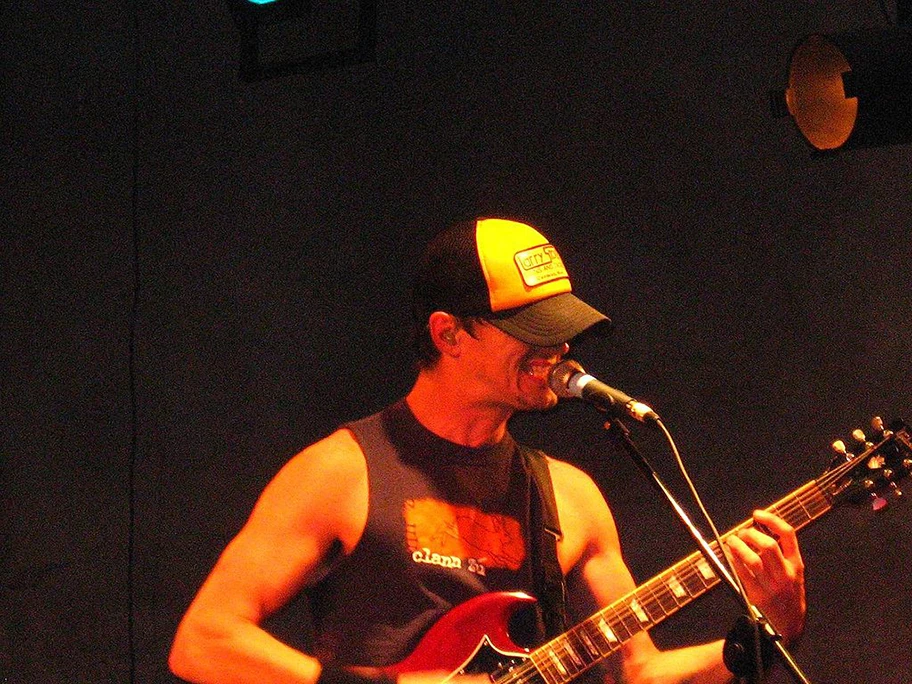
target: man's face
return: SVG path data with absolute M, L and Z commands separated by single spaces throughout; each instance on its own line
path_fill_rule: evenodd
M 487 322 L 479 321 L 472 329 L 471 338 L 466 340 L 465 352 L 462 358 L 466 374 L 467 387 L 476 401 L 504 408 L 510 412 L 547 409 L 557 404 L 557 397 L 548 386 L 549 371 L 562 359 L 570 347 L 565 343 L 551 347 L 536 347 L 524 343 Z

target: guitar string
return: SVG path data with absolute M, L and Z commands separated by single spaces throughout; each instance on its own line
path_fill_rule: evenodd
M 573 627 L 564 634 L 532 652 L 528 659 L 508 672 L 509 681 L 522 684 L 538 677 L 543 678 L 547 683 L 569 681 L 613 653 L 633 635 L 669 616 L 716 584 L 719 577 L 704 577 L 698 566 L 700 553 L 686 558 L 648 581 L 638 589 L 599 611 L 595 615 Z M 798 530 L 825 513 L 833 506 L 825 491 L 882 448 L 889 438 L 824 473 L 819 479 L 805 484 L 793 493 L 768 508 Z M 597 646 L 595 655 L 586 645 L 583 650 L 592 659 L 580 668 L 562 660 L 554 645 L 566 642 L 569 649 L 574 648 L 569 639 L 591 627 L 586 639 L 592 643 L 604 641 L 609 650 L 605 654 Z M 594 624 L 596 618 L 603 619 L 609 611 L 614 613 L 614 627 L 622 626 L 629 634 L 613 643 Z M 672 578 L 678 581 L 688 596 L 680 596 L 668 585 Z M 674 600 L 675 605 L 666 610 L 659 597 L 669 593 Z M 540 656 L 544 651 L 558 660 L 567 674 L 562 673 L 550 660 Z M 752 524 L 750 519 L 736 526 L 725 538 Z M 634 599 L 648 620 L 643 621 L 633 608 Z M 693 589 L 687 584 L 696 577 L 700 585 Z M 634 629 L 629 628 L 627 618 L 634 618 Z M 653 618 L 650 606 L 662 615 Z M 571 668 L 578 670 L 570 675 Z M 802 520 L 796 518 L 800 511 Z
M 768 508 L 794 526 L 802 526 L 812 521 L 830 509 L 831 505 L 824 492 L 827 488 L 845 476 L 882 447 L 888 439 L 825 473 L 819 480 L 810 482 L 798 489 L 795 493 Z M 681 606 L 673 607 L 669 613 L 655 596 L 655 584 L 668 584 L 666 577 L 676 574 L 673 568 L 646 583 L 643 588 L 648 589 L 654 600 L 645 602 L 644 607 L 656 608 L 667 617 Z M 734 529 L 729 535 L 751 525 L 752 521 L 748 520 Z M 802 513 L 800 522 L 796 517 L 798 512 Z M 685 559 L 685 565 L 690 565 L 687 561 L 691 559 Z M 660 588 L 660 594 L 665 594 L 664 590 Z M 656 621 L 650 614 L 650 621 Z
M 819 480 L 810 482 L 800 488 L 796 492 L 768 508 L 794 526 L 802 526 L 812 521 L 830 509 L 831 505 L 823 491 L 840 479 L 883 446 L 885 440 L 878 445 L 825 473 Z M 681 575 L 688 574 L 687 580 L 696 574 L 695 566 L 700 554 L 696 554 L 647 582 L 633 595 L 643 600 L 641 604 L 652 624 L 671 614 L 681 607 L 677 600 L 684 597 L 671 592 L 676 605 L 667 610 L 659 597 L 667 595 L 671 578 L 681 579 Z M 735 527 L 726 537 L 753 524 L 750 519 Z M 652 614 L 662 614 L 657 620 Z M 714 584 L 717 578 L 712 578 L 710 585 Z M 717 544 L 710 545 L 717 551 Z M 703 589 L 699 588 L 697 593 L 703 593 Z M 688 596 L 684 604 L 690 601 Z M 626 603 L 633 604 L 629 599 Z M 694 593 L 688 589 L 688 594 Z
M 513 682 L 528 682 L 539 674 L 547 681 L 568 681 L 589 667 L 612 654 L 624 642 L 646 627 L 632 607 L 633 601 L 628 595 L 626 603 L 609 605 L 590 619 L 584 621 L 556 639 L 533 652 L 528 660 L 532 665 L 521 665 L 511 671 L 509 680 Z M 647 623 L 654 624 L 683 606 L 678 605 L 670 611 L 666 610 L 655 597 L 656 590 L 663 594 L 672 575 L 679 579 L 688 595 L 684 605 L 708 590 L 719 578 L 706 578 L 698 567 L 699 558 L 686 558 L 677 565 L 647 582 L 632 595 L 636 598 L 639 594 L 637 602 L 648 618 Z M 596 616 L 603 618 L 609 611 L 615 614 L 610 620 L 617 630 L 620 626 L 629 634 L 620 636 L 617 643 L 607 643 L 609 653 L 601 654 L 571 676 L 570 669 L 577 670 L 571 663 L 563 661 L 556 646 L 567 640 L 578 631 L 593 623 Z M 557 658 L 568 674 L 564 675 L 549 658 Z M 794 511 L 808 509 L 804 504 L 789 507 Z M 657 612 L 663 614 L 657 619 L 652 616 Z M 734 529 L 749 525 L 749 520 Z M 694 585 L 693 579 L 698 579 L 698 586 Z M 653 598 L 645 597 L 648 592 Z M 606 641 L 606 637 L 597 632 Z M 634 628 L 629 625 L 632 621 Z M 801 495 L 800 489 L 797 496 Z
M 717 577 L 706 578 L 698 567 L 699 558 L 687 558 L 677 566 L 648 581 L 635 593 L 640 595 L 639 605 L 648 619 L 645 623 L 630 605 L 610 605 L 596 615 L 603 617 L 607 612 L 614 612 L 613 623 L 616 629 L 621 626 L 628 632 L 627 636 L 622 635 L 616 644 L 607 643 L 608 652 L 594 657 L 581 668 L 573 667 L 570 662 L 560 661 L 568 674 L 564 674 L 550 660 L 539 655 L 545 650 L 549 656 L 561 659 L 555 644 L 569 639 L 592 624 L 594 618 L 582 622 L 557 639 L 534 652 L 530 660 L 536 667 L 522 666 L 511 671 L 510 681 L 527 682 L 539 674 L 547 681 L 568 681 L 614 652 L 623 642 L 644 629 L 647 623 L 655 624 L 699 596 L 719 581 Z M 679 597 L 672 593 L 675 598 L 675 606 L 667 610 L 656 597 L 657 590 L 661 595 L 666 592 L 670 577 L 675 576 L 683 585 L 688 597 Z M 795 504 L 788 506 L 777 504 L 770 508 L 779 508 L 785 513 L 787 509 L 792 512 L 801 510 L 809 520 L 814 519 L 804 502 L 799 499 L 805 492 L 799 490 L 794 497 Z M 809 492 L 813 498 L 826 501 L 822 495 Z M 678 598 L 685 599 L 683 604 L 678 604 Z M 698 586 L 694 586 L 693 579 L 698 579 Z M 734 529 L 749 525 L 749 521 Z M 652 615 L 662 613 L 658 619 Z M 632 620 L 634 628 L 629 627 Z M 652 598 L 646 597 L 647 592 Z

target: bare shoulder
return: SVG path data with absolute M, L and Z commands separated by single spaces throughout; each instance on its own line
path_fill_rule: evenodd
M 345 429 L 341 429 L 305 448 L 287 462 L 265 488 L 254 510 L 251 521 L 262 520 L 292 532 L 296 530 L 329 538 L 337 538 L 347 547 L 353 546 L 362 531 L 367 508 L 367 473 L 363 452 L 351 432 Z
M 277 483 L 284 484 L 286 480 L 295 485 L 305 484 L 304 479 L 310 481 L 314 476 L 332 477 L 334 481 L 321 483 L 331 485 L 336 484 L 334 479 L 341 479 L 343 484 L 351 484 L 351 480 L 363 477 L 366 472 L 362 450 L 351 432 L 346 429 L 339 429 L 328 436 L 308 446 L 292 458 L 280 471 L 271 485 Z
M 559 500 L 565 500 L 567 504 L 588 508 L 590 506 L 600 507 L 605 505 L 603 496 L 592 478 L 583 470 L 566 461 L 548 457 L 549 470 L 551 475 L 555 493 Z
M 565 461 L 549 458 L 549 469 L 552 477 L 560 524 L 564 535 L 559 547 L 559 556 L 565 572 L 591 556 L 607 553 L 614 554 L 619 553 L 619 542 L 613 516 L 599 488 L 590 476 L 581 469 Z

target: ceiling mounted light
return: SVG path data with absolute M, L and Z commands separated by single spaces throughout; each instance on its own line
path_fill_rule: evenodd
M 882 30 L 871 30 L 829 35 L 813 34 L 801 40 L 793 50 L 788 67 L 788 88 L 771 93 L 774 114 L 792 117 L 800 133 L 815 150 L 823 152 L 840 149 L 885 146 L 912 142 L 912 27 L 905 25 Z
M 312 0 L 226 0 L 240 34 L 240 77 L 246 81 L 255 81 L 294 74 L 308 73 L 322 69 L 375 61 L 377 0 L 358 0 L 352 3 L 323 3 Z

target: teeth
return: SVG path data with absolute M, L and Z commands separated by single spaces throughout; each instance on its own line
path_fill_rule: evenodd
M 524 372 L 529 375 L 536 377 L 546 377 L 549 371 L 550 365 L 545 363 L 533 363 L 525 365 Z

